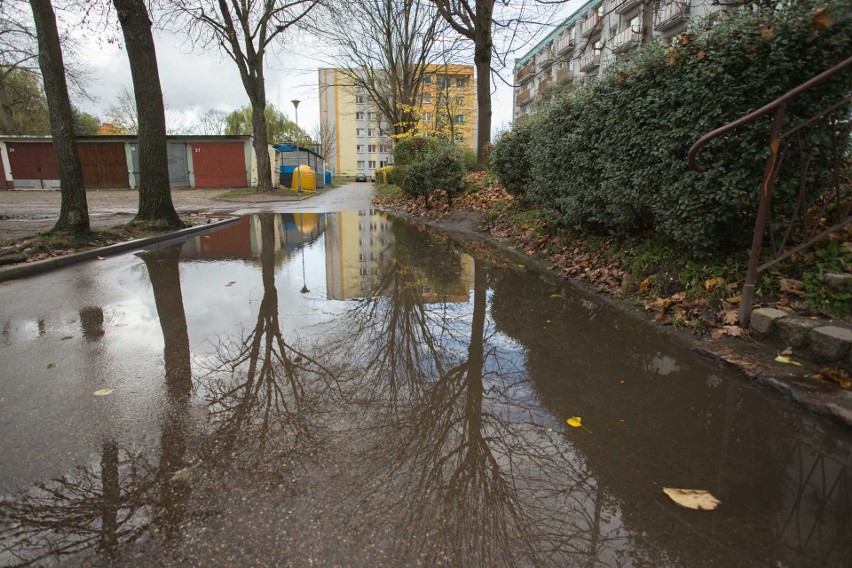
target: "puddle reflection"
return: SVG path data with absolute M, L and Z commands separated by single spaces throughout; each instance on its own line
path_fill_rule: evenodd
M 95 433 L 68 446 L 77 467 L 41 466 L 41 475 L 7 493 L 0 504 L 0 564 L 52 563 L 69 556 L 112 561 L 141 550 L 182 562 L 205 550 L 247 554 L 226 530 L 243 512 L 222 503 L 236 501 L 275 528 L 266 541 L 252 533 L 253 554 L 278 559 L 283 542 L 291 552 L 288 563 L 305 564 L 311 559 L 367 565 L 378 546 L 386 563 L 397 565 L 617 566 L 844 565 L 852 552 L 852 445 L 848 436 L 746 385 L 599 303 L 530 273 L 501 267 L 467 255 L 447 239 L 373 211 L 322 214 L 257 214 L 218 232 L 143 254 L 124 272 L 106 272 L 73 282 L 58 317 L 24 314 L 4 321 L 2 349 L 17 356 L 39 353 L 39 341 L 83 351 L 83 364 L 65 371 L 64 380 L 87 396 L 103 382 L 97 374 L 110 358 L 140 359 L 139 375 L 115 379 L 108 421 L 95 414 L 75 417 L 74 428 Z M 662 486 L 705 488 L 723 500 L 719 511 L 701 514 L 676 508 L 661 495 Z M 157 318 L 163 343 L 133 344 L 141 324 L 115 325 L 111 316 L 139 305 Z M 38 463 L 51 464 L 48 440 L 36 429 L 27 433 L 30 448 L 45 448 Z M 79 326 L 82 344 L 64 341 L 69 318 Z M 586 429 L 569 429 L 565 417 L 582 415 Z M 138 419 L 124 398 L 154 412 Z M 18 380 L 46 381 L 34 372 L 20 371 Z M 21 450 L 6 442 L 1 449 L 12 458 Z

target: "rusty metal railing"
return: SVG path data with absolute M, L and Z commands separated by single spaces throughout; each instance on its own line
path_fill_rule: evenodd
M 784 131 L 784 120 L 789 101 L 798 95 L 852 67 L 852 56 L 753 112 L 706 134 L 693 144 L 688 154 L 689 166 L 698 173 L 706 170 L 697 160 L 697 154 L 709 141 L 772 112 L 772 127 L 768 145 L 770 152 L 766 162 L 746 279 L 743 287 L 738 317 L 741 326 L 748 326 L 752 311 L 757 275 L 773 265 L 808 247 L 828 235 L 850 224 L 849 205 L 852 198 L 849 194 L 849 187 L 842 179 L 842 166 L 847 157 L 847 147 L 852 121 L 847 107 L 852 99 L 852 94 Z M 778 239 L 770 224 L 769 239 L 772 249 L 772 255 L 765 263 L 759 264 L 766 234 L 772 196 L 786 152 L 795 143 L 799 154 L 799 193 L 789 223 Z M 831 184 L 820 189 L 819 195 L 809 203 L 807 197 L 808 171 L 813 159 L 804 147 L 803 130 L 813 124 L 831 130 L 833 168 Z M 828 227 L 822 222 L 828 209 L 833 210 L 836 223 Z M 795 235 L 801 240 L 793 247 L 786 246 Z M 798 224 L 802 224 L 799 236 L 792 233 Z

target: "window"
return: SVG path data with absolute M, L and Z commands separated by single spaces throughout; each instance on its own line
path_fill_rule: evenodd
M 458 77 L 456 80 L 456 87 L 465 87 L 466 85 L 466 79 L 463 77 Z
M 355 98 L 355 103 L 358 104 L 364 104 L 364 96 L 362 95 L 356 95 Z
M 432 81 L 432 76 L 429 74 L 424 74 L 422 82 L 426 85 L 430 85 Z
M 432 119 L 432 116 L 430 112 L 423 112 L 421 116 L 421 121 L 425 123 L 430 123 Z
M 380 144 L 382 145 L 379 145 L 379 152 L 382 153 L 389 153 L 389 149 L 388 145 L 384 144 Z
M 363 128 L 356 128 L 356 136 L 361 137 L 363 137 L 365 134 L 365 129 Z
M 371 160 L 368 162 L 368 166 L 370 169 L 374 169 L 376 166 L 376 162 L 375 160 Z
M 372 111 L 371 111 L 367 113 L 367 116 L 368 120 L 372 121 L 376 119 L 376 113 Z
M 377 129 L 373 128 L 369 128 L 367 132 L 368 137 L 373 137 L 377 135 Z
M 465 116 L 462 114 L 458 114 L 454 116 L 454 123 L 460 125 L 465 123 Z
M 454 138 L 456 142 L 464 142 L 465 138 L 463 133 L 457 133 L 459 132 L 455 133 Z
M 364 112 L 359 111 L 355 113 L 355 119 L 358 120 L 363 120 L 364 118 Z
M 372 145 L 368 145 L 368 152 L 371 153 L 375 153 L 377 147 L 378 146 L 370 144 Z
M 450 84 L 450 80 L 449 77 L 445 76 L 442 76 L 438 77 L 436 85 L 438 89 L 444 89 L 448 88 Z
M 361 160 L 357 161 L 357 167 L 359 170 L 363 170 L 365 167 L 365 161 Z
M 428 104 L 432 103 L 432 98 L 430 93 L 424 93 L 420 95 L 420 100 L 421 104 L 425 104 L 424 103 Z
M 364 146 L 363 144 L 360 144 L 356 145 L 356 152 L 359 153 L 363 153 L 364 151 Z
M 464 106 L 465 102 L 465 98 L 462 96 L 458 96 L 454 98 L 454 103 L 457 107 L 461 107 Z

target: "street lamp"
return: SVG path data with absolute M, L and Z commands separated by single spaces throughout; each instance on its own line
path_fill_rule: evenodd
M 297 99 L 294 99 L 291 101 L 294 107 L 295 115 L 295 124 L 297 128 L 296 139 L 296 148 L 297 164 L 296 169 L 298 192 L 302 192 L 301 173 L 300 164 L 298 160 L 299 150 L 299 138 L 298 131 L 299 133 L 298 116 L 298 107 L 301 101 Z

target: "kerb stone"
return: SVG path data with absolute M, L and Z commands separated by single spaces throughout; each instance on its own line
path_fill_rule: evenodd
M 781 339 L 787 345 L 796 348 L 806 347 L 810 342 L 810 333 L 814 328 L 823 326 L 822 322 L 811 320 L 804 318 L 791 316 L 777 320 L 776 325 Z
M 852 330 L 835 326 L 824 326 L 815 328 L 810 332 L 811 346 L 815 354 L 825 359 L 832 361 L 837 361 L 844 357 L 849 350 L 852 343 Z
M 770 334 L 776 321 L 789 315 L 787 312 L 772 308 L 760 308 L 752 312 L 750 323 L 750 328 L 760 334 Z

